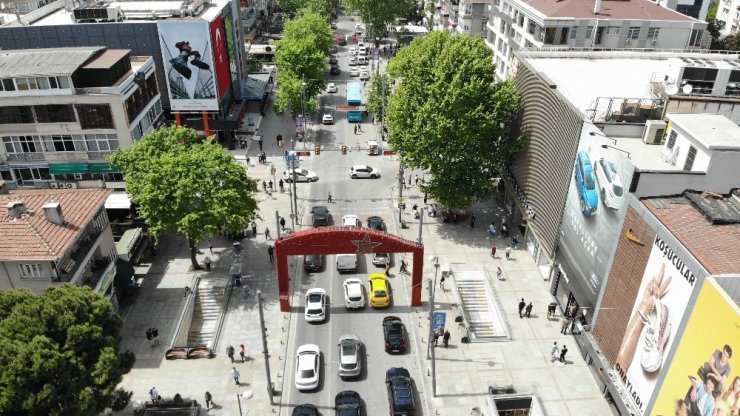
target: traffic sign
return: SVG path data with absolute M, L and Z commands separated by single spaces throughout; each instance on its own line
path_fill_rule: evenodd
M 285 160 L 288 162 L 297 161 L 301 160 L 299 158 L 299 155 L 294 155 L 290 154 L 285 156 Z
M 309 151 L 298 151 L 296 152 L 297 156 L 311 156 L 311 152 Z

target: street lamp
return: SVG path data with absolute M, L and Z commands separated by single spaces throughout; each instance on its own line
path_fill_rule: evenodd
M 241 400 L 244 399 L 245 401 L 249 400 L 254 397 L 252 396 L 254 395 L 252 390 L 247 390 L 242 393 L 243 394 L 238 394 L 236 395 L 237 397 L 240 415 L 242 415 L 242 413 Z
M 301 97 L 302 119 L 302 131 L 304 144 L 307 140 L 306 118 L 305 95 L 305 91 L 307 84 L 305 81 L 305 74 L 302 78 L 301 87 Z M 294 145 L 292 143 L 290 148 L 294 149 Z
M 628 159 L 632 159 L 630 157 L 630 152 L 620 149 L 616 147 L 604 144 L 603 144 L 600 146 L 604 149 L 612 149 L 616 150 L 625 154 Z
M 430 297 L 429 312 L 429 340 L 428 357 L 431 361 L 432 383 L 432 389 L 433 397 L 436 397 L 436 369 L 434 345 L 432 343 L 434 336 L 434 320 L 433 316 L 435 291 L 438 271 L 440 266 L 438 261 L 438 257 L 431 256 L 427 259 L 434 262 L 435 272 L 433 280 L 428 280 L 429 284 Z

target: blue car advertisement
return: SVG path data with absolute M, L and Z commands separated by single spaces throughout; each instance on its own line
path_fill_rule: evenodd
M 613 139 L 606 137 L 596 126 L 586 123 L 583 128 L 573 164 L 573 170 L 562 221 L 558 253 L 558 262 L 566 274 L 572 290 L 579 293 L 581 306 L 592 307 L 595 303 L 607 270 L 610 266 L 609 262 L 618 240 L 615 236 L 619 234 L 626 213 L 628 188 L 634 169 L 626 153 L 615 148 Z M 573 289 L 574 283 L 580 287 Z

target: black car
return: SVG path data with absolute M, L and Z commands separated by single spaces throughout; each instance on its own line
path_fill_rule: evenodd
M 333 65 L 338 64 L 338 62 L 337 58 L 333 55 L 329 55 L 328 62 Z
M 329 211 L 327 207 L 323 206 L 316 206 L 311 209 L 312 218 L 312 226 L 315 227 L 329 226 Z
M 337 53 L 338 49 L 336 45 L 331 45 L 329 48 L 328 52 L 331 53 Z
M 332 66 L 329 72 L 331 76 L 332 75 L 340 75 L 341 73 L 341 69 L 338 67 L 340 66 Z
M 382 325 L 385 344 L 385 351 L 389 353 L 404 353 L 407 347 L 406 344 L 407 335 L 405 326 L 400 318 L 396 316 L 388 316 L 383 319 Z
M 373 229 L 381 231 L 385 231 L 386 229 L 384 222 L 382 218 L 378 216 L 372 216 L 367 219 L 367 227 Z
M 410 376 L 409 372 L 404 368 L 394 368 L 387 369 L 386 376 L 386 383 L 388 394 L 390 413 L 393 416 L 415 416 L 415 404 L 413 394 L 413 380 Z
M 324 263 L 324 255 L 305 255 L 303 260 L 304 269 L 309 272 L 319 272 L 322 270 Z
M 299 405 L 295 407 L 292 413 L 292 416 L 320 416 L 319 412 L 317 407 L 311 404 L 302 404 L 304 405 Z
M 363 415 L 360 395 L 354 391 L 342 391 L 337 394 L 335 398 L 335 408 L 337 416 L 361 416 Z

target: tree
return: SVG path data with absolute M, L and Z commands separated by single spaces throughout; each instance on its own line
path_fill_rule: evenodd
M 366 25 L 366 28 L 371 37 L 379 37 L 384 33 L 387 25 L 395 23 L 396 19 L 400 17 L 405 17 L 410 11 L 416 7 L 416 1 L 412 0 L 343 0 L 343 4 L 346 10 L 353 11 L 358 11 L 363 21 Z
M 433 176 L 423 189 L 441 204 L 453 208 L 466 207 L 476 200 L 488 198 L 495 189 L 494 178 L 500 175 L 513 155 L 523 147 L 523 138 L 514 135 L 514 120 L 518 112 L 519 98 L 511 82 L 495 82 L 491 52 L 480 37 L 451 35 L 446 32 L 434 31 L 424 37 L 415 39 L 409 46 L 402 48 L 388 66 L 387 71 L 397 84 L 389 99 L 386 114 L 390 145 L 399 152 L 403 166 L 430 171 Z
M 243 167 L 236 163 L 232 156 L 210 138 L 200 143 L 194 130 L 176 126 L 168 126 L 150 133 L 126 149 L 119 149 L 110 158 L 111 162 L 120 169 L 126 182 L 128 192 L 155 236 L 165 231 L 176 231 L 187 237 L 193 268 L 200 269 L 195 257 L 197 244 L 208 236 L 217 234 L 222 226 L 232 231 L 242 231 L 256 215 L 257 203 L 253 195 L 257 188 L 256 182 L 248 177 Z
M 65 285 L 46 289 L 40 297 L 25 289 L 0 292 L 0 398 L 0 415 L 96 415 L 119 399 L 114 391 L 123 374 L 130 370 L 130 365 L 123 365 L 119 359 L 118 349 L 121 320 L 113 311 L 109 301 L 87 287 Z
M 383 107 L 388 105 L 388 99 L 391 89 L 389 77 L 385 74 L 377 75 L 372 78 L 367 99 L 367 108 L 370 113 L 374 114 L 376 120 L 382 121 L 383 117 Z
M 312 12 L 302 12 L 298 18 L 287 21 L 284 30 L 284 38 L 276 43 L 276 49 L 275 62 L 278 68 L 278 83 L 279 87 L 274 106 L 277 112 L 289 111 L 293 116 L 302 113 L 302 93 L 305 94 L 307 111 L 313 111 L 316 106 L 316 96 L 325 89 L 324 71 L 327 67 L 326 58 L 329 48 L 333 42 L 333 35 L 326 18 Z M 302 83 L 306 82 L 305 89 Z

